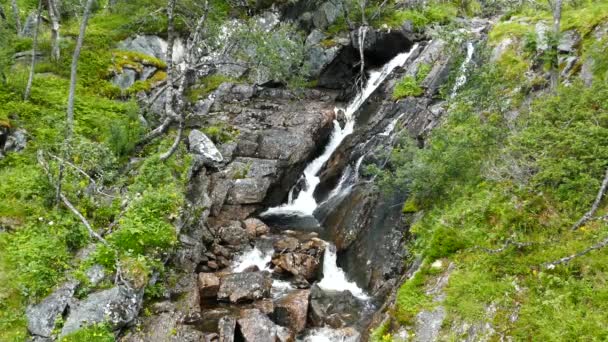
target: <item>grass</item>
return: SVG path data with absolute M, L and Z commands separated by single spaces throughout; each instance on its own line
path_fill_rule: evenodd
M 431 70 L 431 66 L 427 64 L 421 64 L 418 68 L 415 76 L 404 76 L 395 86 L 392 97 L 395 100 L 401 99 L 410 96 L 418 97 L 424 94 L 424 88 L 420 85 L 428 75 Z

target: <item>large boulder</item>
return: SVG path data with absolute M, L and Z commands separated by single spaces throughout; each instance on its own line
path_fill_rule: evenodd
M 167 42 L 163 39 L 157 36 L 151 35 L 137 35 L 137 36 L 124 40 L 118 44 L 118 48 L 122 50 L 138 52 L 155 57 L 162 60 L 166 60 Z M 179 63 L 183 60 L 184 52 L 183 42 L 179 38 L 174 41 L 173 58 L 176 63 Z
M 340 328 L 355 324 L 359 318 L 363 309 L 364 304 L 355 297 L 348 290 L 340 292 L 324 291 L 316 285 L 311 288 L 310 296 L 309 319 L 312 324 L 317 327 L 328 326 L 335 328 Z
M 277 325 L 270 320 L 267 316 L 257 309 L 248 309 L 242 311 L 241 316 L 237 321 L 237 332 L 244 342 L 283 342 L 294 341 L 294 337 L 292 332 L 285 328 Z
M 28 323 L 28 330 L 33 335 L 44 337 L 51 337 L 57 318 L 60 318 L 66 310 L 75 290 L 77 284 L 72 282 L 68 282 L 56 290 L 54 292 L 39 303 L 35 305 L 28 306 L 26 310 L 26 315 Z
M 270 297 L 270 293 L 272 286 L 272 280 L 268 272 L 247 272 L 245 273 L 235 273 L 226 275 L 221 277 L 219 290 L 217 297 L 220 300 L 227 300 L 233 303 L 252 301 Z
M 160 342 L 197 342 L 204 341 L 205 334 L 192 326 L 179 324 L 180 316 L 173 312 L 164 312 L 159 314 L 144 318 L 143 322 L 139 328 L 133 331 L 127 333 L 120 341 L 127 342 L 147 342 L 151 341 Z
M 242 226 L 240 221 L 232 221 L 219 228 L 217 235 L 218 238 L 224 243 L 231 246 L 242 246 L 249 242 L 249 237 L 246 231 Z
M 321 272 L 322 259 L 325 251 L 326 245 L 323 241 L 317 238 L 313 238 L 301 242 L 294 237 L 286 237 L 274 242 L 273 247 L 275 251 L 271 261 L 275 267 L 273 271 L 279 274 L 288 274 L 298 278 L 302 278 L 310 282 L 316 280 L 319 276 Z
M 291 293 L 282 298 L 276 303 L 274 313 L 275 320 L 278 324 L 289 327 L 293 331 L 296 333 L 300 333 L 306 326 L 308 311 L 310 294 L 310 290 L 299 290 Z
M 189 142 L 189 148 L 190 152 L 200 157 L 204 165 L 215 166 L 218 164 L 223 162 L 224 160 L 221 154 L 213 142 L 205 134 L 200 131 L 195 129 L 190 132 L 188 140 Z
M 202 273 L 204 272 L 198 274 L 198 286 L 201 299 L 202 298 L 216 298 L 219 290 L 220 278 L 214 273 Z
M 141 307 L 142 301 L 142 292 L 123 286 L 117 286 L 112 288 L 91 294 L 87 298 L 70 308 L 70 312 L 61 331 L 61 336 L 67 335 L 82 328 L 99 323 L 108 323 L 114 331 L 130 324 L 137 316 Z

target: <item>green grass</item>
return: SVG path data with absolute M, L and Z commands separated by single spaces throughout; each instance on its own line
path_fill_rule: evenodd
M 402 26 L 404 22 L 408 20 L 412 22 L 414 29 L 418 31 L 422 31 L 426 27 L 433 24 L 446 24 L 456 16 L 458 12 L 458 8 L 450 3 L 432 3 L 420 9 L 414 9 L 390 11 L 386 16 L 379 18 L 375 24 L 377 26 L 387 25 L 389 27 L 394 28 L 398 28 Z
M 431 69 L 431 66 L 427 64 L 420 64 L 417 71 L 415 76 L 404 76 L 395 86 L 392 97 L 395 100 L 401 99 L 410 96 L 418 97 L 424 94 L 424 88 L 420 85 L 428 75 Z

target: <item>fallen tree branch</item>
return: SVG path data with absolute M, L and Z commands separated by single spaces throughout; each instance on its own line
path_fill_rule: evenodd
M 510 238 L 508 238 L 502 247 L 495 249 L 490 249 L 478 246 L 474 249 L 479 249 L 486 252 L 490 254 L 497 254 L 502 252 L 506 250 L 508 247 L 512 245 L 517 247 L 518 248 L 522 248 L 530 246 L 534 244 L 535 243 L 529 242 L 517 242 Z
M 560 259 L 542 264 L 543 268 L 548 269 L 554 269 L 557 265 L 564 264 L 568 263 L 575 258 L 583 256 L 595 250 L 597 250 L 607 246 L 608 244 L 608 237 L 594 245 L 589 247 L 582 251 Z
M 179 146 L 180 142 L 182 138 L 184 127 L 184 122 L 185 121 L 181 120 L 179 126 L 178 133 L 170 149 L 166 152 L 160 156 L 160 160 L 164 162 L 165 161 L 170 158 L 177 149 Z
M 593 204 L 589 211 L 584 214 L 572 227 L 571 230 L 576 230 L 579 228 L 591 219 L 592 219 L 598 209 L 602 199 L 605 194 L 608 187 L 608 169 L 607 169 L 599 191 Z

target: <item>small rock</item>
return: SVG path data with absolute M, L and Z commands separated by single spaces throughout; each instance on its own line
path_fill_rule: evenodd
M 249 218 L 242 222 L 245 227 L 245 229 L 250 238 L 254 238 L 263 235 L 268 234 L 270 230 L 268 226 L 263 222 L 260 220 L 256 218 Z
M 562 52 L 574 52 L 579 45 L 581 41 L 580 34 L 575 30 L 568 30 L 561 35 L 558 46 L 558 50 Z
M 245 244 L 249 242 L 249 237 L 245 229 L 241 225 L 240 221 L 231 221 L 228 225 L 221 227 L 218 231 L 218 236 L 221 240 L 229 245 L 234 246 L 240 246 Z
M 232 317 L 227 316 L 220 319 L 218 324 L 219 336 L 219 342 L 234 342 L 236 326 L 236 319 Z
M 200 156 L 204 165 L 209 166 L 216 167 L 216 165 L 223 162 L 224 160 L 221 154 L 215 145 L 205 134 L 198 130 L 195 129 L 190 132 L 189 137 L 189 148 L 192 153 Z
M 216 298 L 219 290 L 220 280 L 216 274 L 212 273 L 199 273 L 198 278 L 198 287 L 201 298 Z
M 66 283 L 38 304 L 30 306 L 26 309 L 26 315 L 28 323 L 28 329 L 32 335 L 36 335 L 44 337 L 50 337 L 55 326 L 55 322 L 58 317 L 61 317 L 74 293 L 76 285 L 75 283 Z

